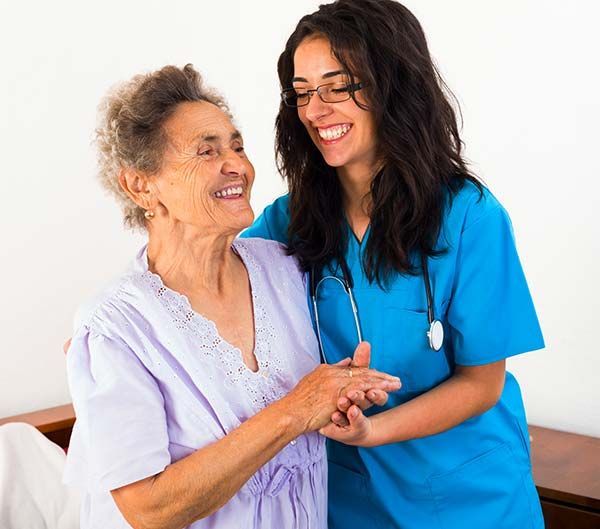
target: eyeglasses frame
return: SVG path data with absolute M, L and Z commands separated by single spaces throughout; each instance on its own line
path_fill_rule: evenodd
M 292 87 L 281 91 L 280 95 L 284 105 L 290 108 L 299 108 L 307 106 L 310 102 L 315 92 L 323 103 L 332 104 L 346 101 L 351 98 L 354 99 L 354 93 L 359 90 L 361 90 L 365 86 L 363 82 L 345 83 L 348 90 L 348 97 L 345 98 L 338 101 L 328 101 L 324 100 L 320 92 L 320 89 L 326 86 L 337 84 L 341 84 L 341 82 L 333 82 L 321 84 L 314 89 L 307 89 L 305 93 L 309 96 L 307 102 L 301 105 L 290 105 L 287 101 L 284 94 L 289 93 L 296 90 L 296 89 Z

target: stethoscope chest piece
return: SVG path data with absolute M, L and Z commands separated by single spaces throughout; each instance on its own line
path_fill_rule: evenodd
M 431 322 L 429 330 L 427 333 L 430 348 L 435 351 L 439 351 L 442 347 L 444 339 L 444 329 L 442 323 L 438 320 L 434 320 Z

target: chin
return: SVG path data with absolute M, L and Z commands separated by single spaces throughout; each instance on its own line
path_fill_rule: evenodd
M 331 167 L 336 168 L 342 167 L 348 163 L 347 157 L 345 156 L 341 156 L 329 155 L 327 156 L 323 154 L 324 161 L 325 161 L 327 165 Z
M 347 152 L 332 152 L 329 150 L 318 148 L 326 164 L 331 167 L 338 168 L 343 166 L 347 164 L 350 157 Z M 318 143 L 316 147 L 320 147 Z
M 244 214 L 240 214 L 236 219 L 238 223 L 238 227 L 240 232 L 251 226 L 254 221 L 255 216 L 251 208 L 248 213 Z

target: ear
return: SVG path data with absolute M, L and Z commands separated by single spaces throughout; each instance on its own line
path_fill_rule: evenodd
M 119 185 L 132 201 L 145 210 L 151 210 L 156 207 L 158 201 L 149 184 L 149 176 L 142 172 L 132 168 L 122 168 L 118 177 Z

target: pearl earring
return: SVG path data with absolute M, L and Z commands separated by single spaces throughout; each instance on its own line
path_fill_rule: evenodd
M 153 218 L 155 215 L 153 211 L 151 210 L 146 210 L 144 213 L 144 217 L 149 220 Z

